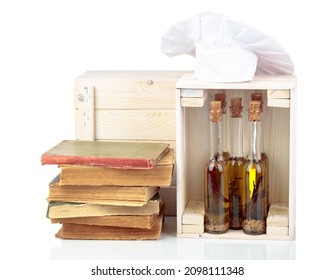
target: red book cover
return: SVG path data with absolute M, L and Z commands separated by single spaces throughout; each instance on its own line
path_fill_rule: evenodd
M 105 167 L 130 169 L 134 168 L 141 169 L 149 169 L 154 167 L 169 150 L 169 144 L 165 143 L 130 142 L 89 141 L 69 140 L 64 140 L 46 152 L 41 157 L 41 164 L 74 165 L 103 166 Z

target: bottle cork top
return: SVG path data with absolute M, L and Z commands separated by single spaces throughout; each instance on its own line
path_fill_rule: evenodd
M 248 119 L 250 121 L 260 121 L 261 119 L 261 102 L 257 100 L 253 100 L 249 101 Z
M 221 120 L 221 116 L 222 112 L 221 107 L 221 101 L 211 101 L 210 104 L 210 121 L 213 122 L 217 122 Z
M 231 117 L 234 118 L 241 118 L 242 116 L 242 108 L 243 110 L 242 102 L 242 98 L 240 97 L 231 97 L 231 104 L 230 108 L 231 112 Z
M 262 93 L 256 92 L 251 94 L 251 99 L 254 100 L 260 101 L 260 108 L 262 113 L 263 111 L 263 106 Z
M 217 93 L 219 94 L 215 94 L 215 100 L 217 101 L 221 101 L 221 106 L 222 114 L 226 114 L 226 94 L 224 93 Z

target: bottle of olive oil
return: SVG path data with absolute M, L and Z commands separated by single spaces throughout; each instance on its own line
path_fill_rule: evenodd
M 242 229 L 244 233 L 254 235 L 264 234 L 266 231 L 266 218 L 267 214 L 266 199 L 265 200 L 266 193 L 265 184 L 267 173 L 265 165 L 261 158 L 259 135 L 258 135 L 261 118 L 260 102 L 252 100 L 249 103 L 249 107 L 248 118 L 250 127 L 249 129 L 250 135 L 249 143 L 250 145 L 248 158 L 244 166 L 242 178 L 243 178 L 243 206 L 244 204 L 243 213 L 243 220 Z
M 212 101 L 210 104 L 210 122 L 211 156 L 205 167 L 204 195 L 205 209 L 205 216 L 204 227 L 206 232 L 215 234 L 219 234 L 227 232 L 229 228 L 229 199 L 227 171 L 226 164 L 221 153 L 219 152 L 218 137 L 218 123 L 221 117 L 221 101 Z
M 243 123 L 242 112 L 243 108 L 242 103 L 242 97 L 232 97 L 230 109 L 231 115 L 231 155 L 227 165 L 229 182 L 230 213 L 230 229 L 242 229 L 242 215 L 241 192 L 243 191 L 242 184 L 242 177 L 243 167 L 246 161 L 243 150 Z

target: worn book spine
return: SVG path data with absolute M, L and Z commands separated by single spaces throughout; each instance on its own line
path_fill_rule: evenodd
M 169 152 L 169 145 L 162 143 L 120 142 L 88 141 L 65 140 L 60 143 L 48 151 L 41 155 L 41 164 L 54 164 L 58 165 L 63 164 L 73 165 L 102 166 L 111 168 L 130 169 L 151 169 Z
M 56 237 L 65 239 L 88 240 L 152 240 L 159 239 L 161 234 L 163 219 L 163 214 L 159 215 L 157 220 L 154 224 L 151 229 L 134 228 L 103 226 L 87 225 L 66 223 L 62 224 L 62 227 L 56 235 Z
M 87 157 L 83 156 L 79 157 L 71 156 L 53 155 L 55 156 L 47 155 L 43 155 L 41 160 L 43 164 L 54 164 L 58 165 L 62 164 L 75 165 L 98 166 L 102 166 L 110 168 L 123 169 L 150 169 L 154 167 L 156 161 L 149 159 L 133 159 L 129 158 L 125 159 L 121 158 L 115 158 L 111 159 L 107 157 Z
M 117 216 L 124 215 L 155 215 L 159 214 L 160 210 L 160 206 L 162 202 L 160 198 L 159 193 L 156 193 L 145 205 L 137 207 L 131 206 L 119 206 L 84 203 L 62 202 L 49 202 L 46 217 L 50 219 L 63 218 L 93 217 L 107 216 L 113 215 Z
M 145 204 L 158 192 L 159 188 L 157 187 L 129 187 L 107 186 L 102 186 L 97 188 L 90 186 L 73 186 L 69 187 L 65 186 L 50 186 L 49 189 L 49 195 L 46 201 L 64 201 L 84 203 L 102 204 L 106 205 L 141 206 Z
M 146 216 L 114 216 L 92 217 L 87 217 L 75 218 L 51 219 L 51 223 L 69 224 L 67 223 L 76 224 L 88 225 L 105 226 L 123 227 L 132 228 L 141 228 L 150 229 L 159 216 L 157 215 L 150 215 Z
M 149 170 L 144 170 L 134 169 L 130 170 L 120 169 L 114 169 L 93 167 L 75 166 L 67 166 L 61 166 L 61 171 L 59 185 L 66 185 L 68 186 L 75 185 L 104 186 L 108 185 L 125 186 L 152 186 L 169 187 L 172 181 L 173 165 L 157 166 Z
M 51 223 L 59 223 L 63 224 L 67 223 L 74 224 L 83 224 L 88 225 L 107 226 L 122 227 L 131 228 L 141 228 L 150 229 L 158 218 L 160 213 L 161 215 L 164 211 L 164 204 L 162 201 L 160 208 L 159 214 L 151 215 L 115 215 L 95 217 L 89 217 L 69 218 L 65 218 L 51 219 Z

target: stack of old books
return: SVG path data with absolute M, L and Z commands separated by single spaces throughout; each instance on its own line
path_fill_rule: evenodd
M 159 187 L 167 187 L 171 184 L 174 162 L 174 151 L 165 143 L 117 142 L 97 141 L 83 141 L 67 140 L 60 143 L 43 154 L 41 158 L 42 164 L 51 164 L 58 165 L 60 172 L 49 184 L 48 206 L 47 217 L 54 223 L 58 223 L 62 225 L 56 236 L 60 238 L 71 239 L 117 239 L 124 240 L 131 239 L 135 240 L 156 239 L 160 237 L 162 226 L 164 205 L 159 196 Z

